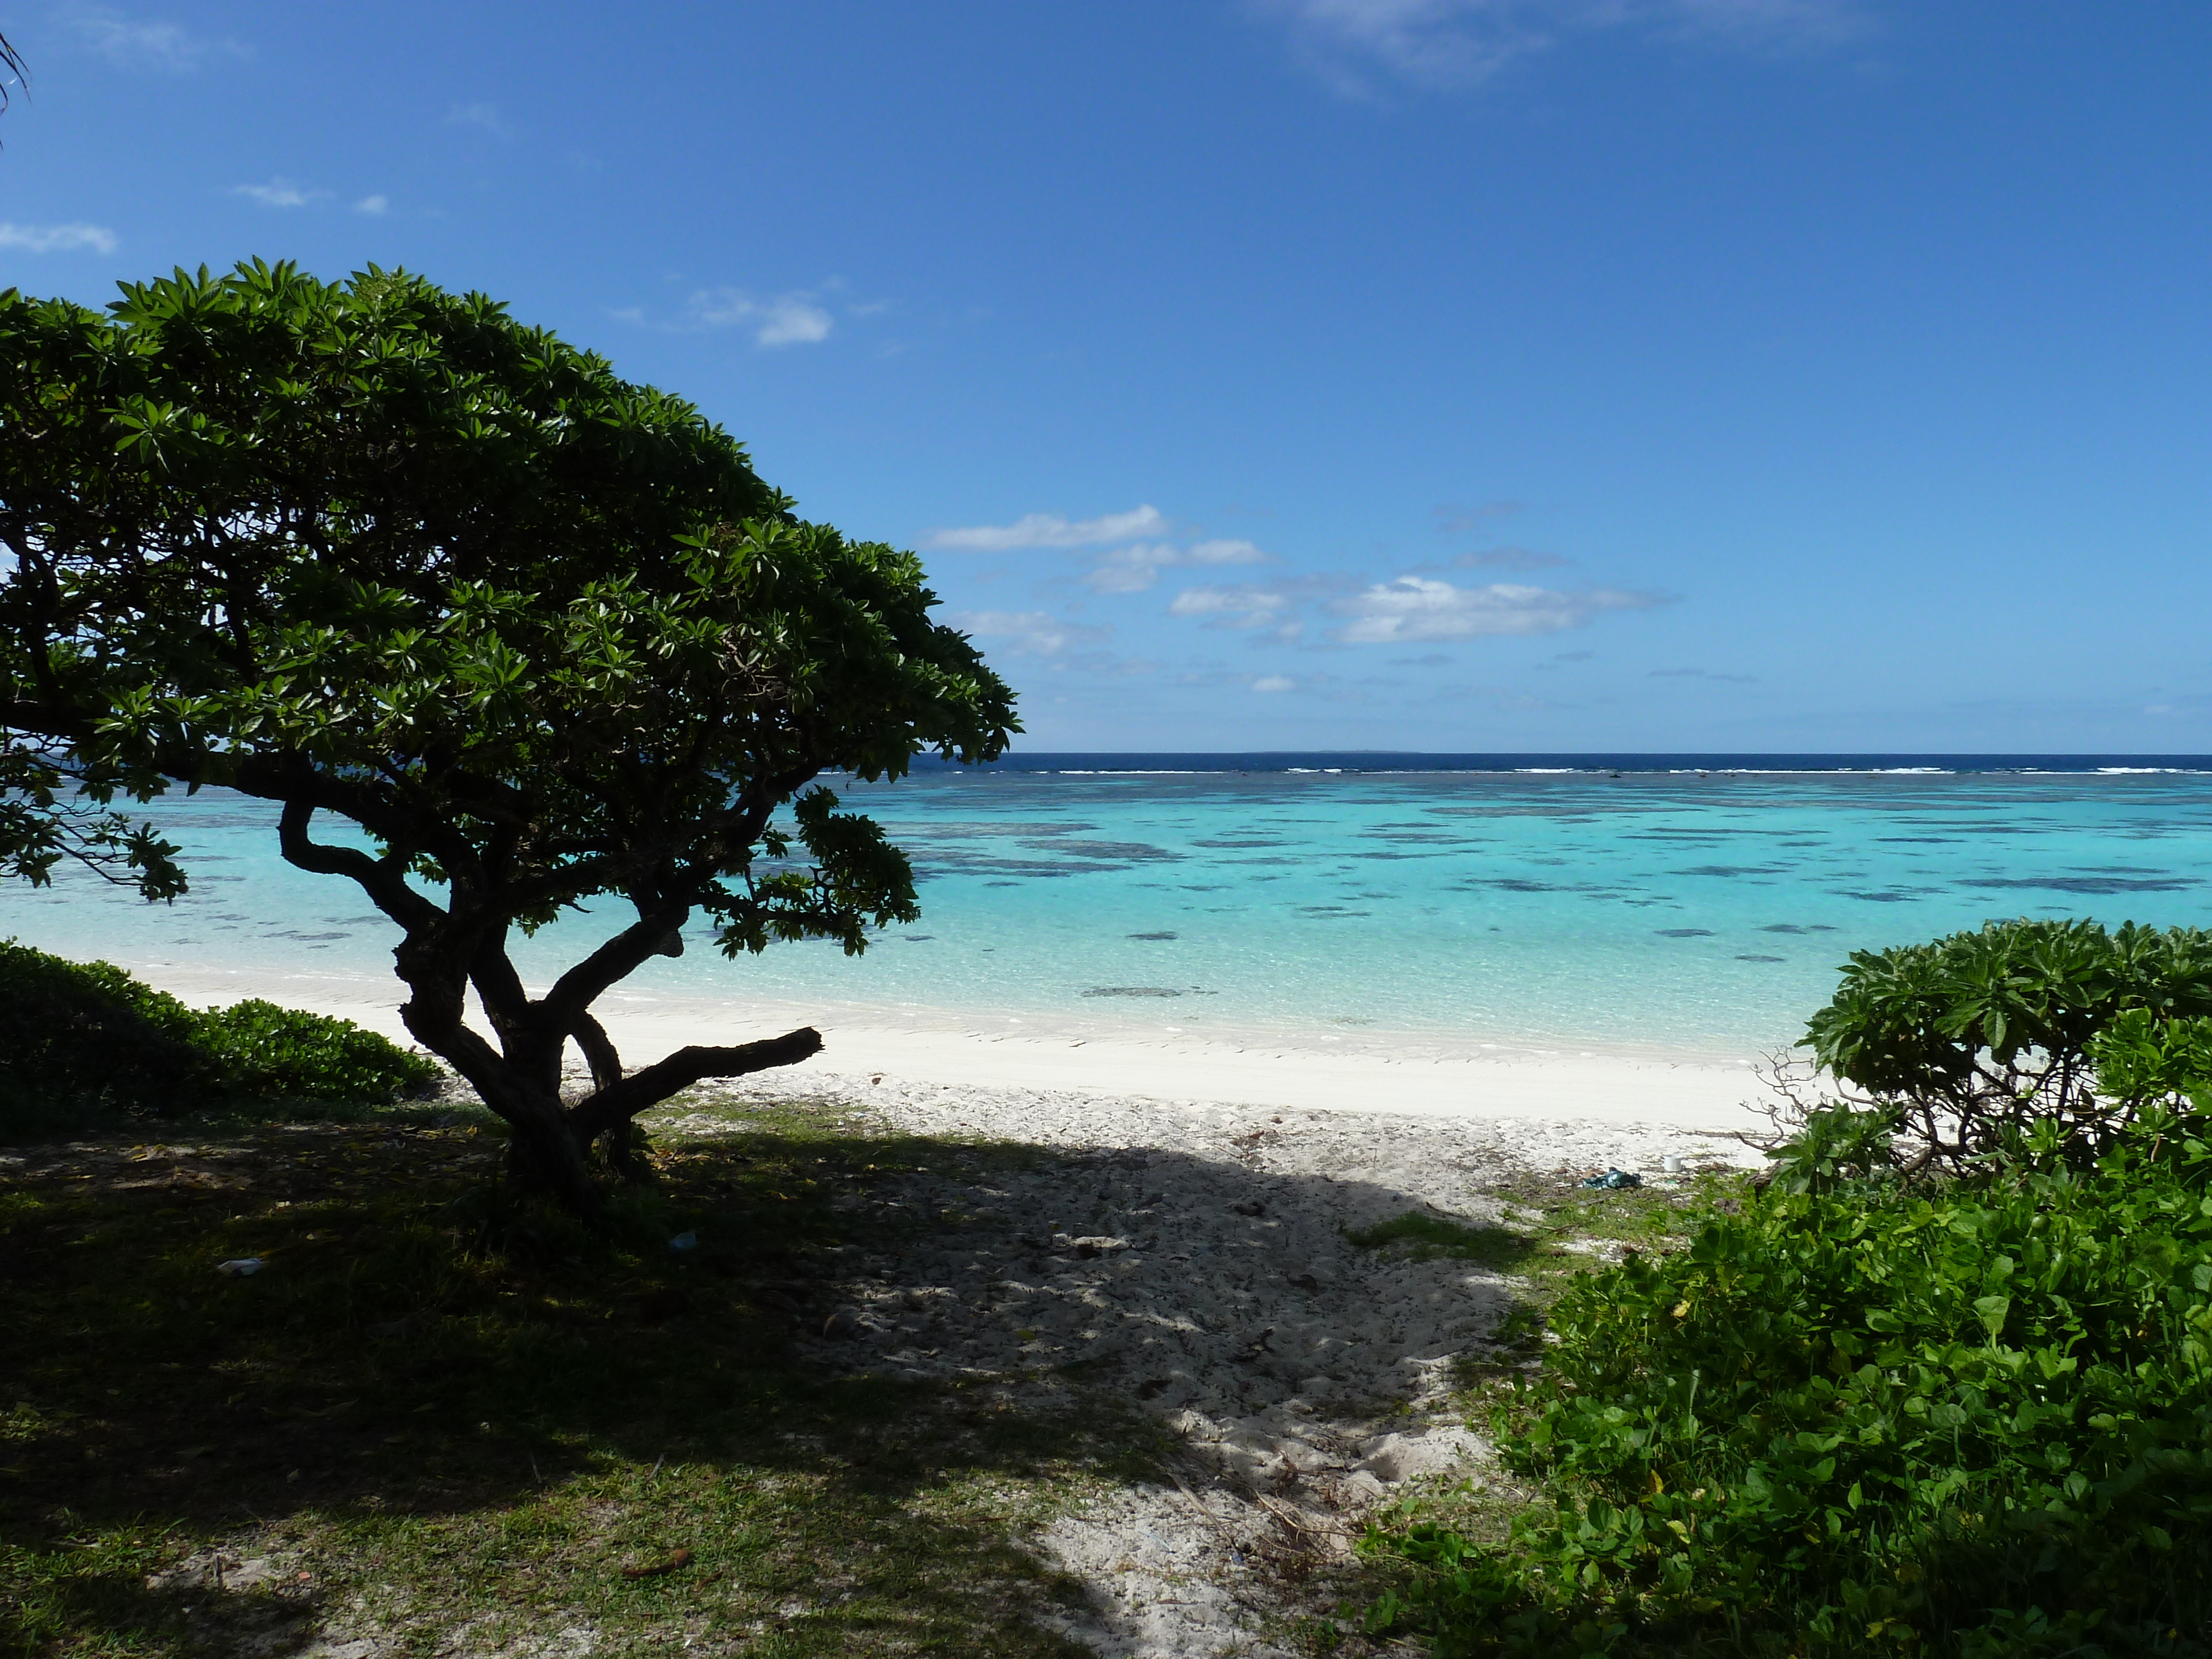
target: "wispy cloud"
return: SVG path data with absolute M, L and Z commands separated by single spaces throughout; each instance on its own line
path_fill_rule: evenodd
M 1172 544 L 1140 544 L 1113 550 L 1082 578 L 1083 584 L 1099 594 L 1121 594 L 1146 591 L 1157 583 L 1160 570 L 1182 562 L 1182 551 Z
M 1133 510 L 1083 520 L 1071 520 L 1056 514 L 1030 514 L 1012 524 L 939 530 L 927 538 L 927 545 L 936 550 L 983 552 L 1109 546 L 1161 535 L 1170 528 L 1168 520 L 1154 507 L 1141 505 Z
M 1734 684 L 1751 684 L 1759 683 L 1756 676 L 1719 672 L 1697 668 L 1650 670 L 1650 678 L 1693 679 Z
M 1865 35 L 1873 26 L 1863 0 L 1252 0 L 1255 10 L 1287 22 L 1300 55 L 1338 89 L 1351 94 L 1371 93 L 1374 74 L 1431 89 L 1478 86 L 1517 60 L 1559 46 L 1573 37 L 1630 28 L 1650 35 L 1741 50 L 1801 51 L 1831 46 Z
M 830 336 L 834 325 L 832 317 L 811 292 L 799 291 L 757 299 L 742 290 L 726 287 L 696 291 L 688 302 L 688 313 L 694 323 L 703 327 L 750 327 L 757 343 L 765 348 L 818 343 Z
M 248 49 L 235 41 L 211 40 L 168 21 L 133 19 L 113 9 L 97 5 L 73 5 L 62 11 L 63 22 L 81 40 L 118 67 L 186 73 L 200 68 L 210 57 L 246 57 Z
M 118 245 L 117 236 L 108 228 L 81 222 L 40 226 L 0 221 L 0 247 L 17 248 L 36 254 L 88 250 L 102 254 L 112 254 Z
M 1090 591 L 1103 595 L 1126 595 L 1155 587 L 1163 571 L 1177 568 L 1214 567 L 1265 562 L 1272 556 L 1249 539 L 1210 538 L 1186 544 L 1157 538 L 1172 528 L 1166 516 L 1147 503 L 1133 509 L 1081 520 L 1052 514 L 1030 514 L 1010 524 L 941 529 L 926 538 L 926 545 L 937 550 L 990 553 L 1040 550 L 1066 551 L 1107 549 L 1079 579 Z
M 387 197 L 380 193 L 369 195 L 360 199 L 354 205 L 354 210 L 362 214 L 374 216 L 381 216 L 388 211 L 390 204 Z
M 1109 636 L 1111 630 L 1106 627 L 1079 624 L 1040 611 L 981 611 L 950 613 L 945 619 L 951 626 L 976 639 L 1000 641 L 1012 655 L 1054 656 L 1072 648 L 1098 644 Z
M 1272 675 L 1260 678 L 1253 681 L 1250 688 L 1254 692 L 1270 694 L 1287 692 L 1296 689 L 1297 681 L 1289 676 Z
M 331 195 L 327 191 L 302 187 L 284 178 L 278 177 L 264 185 L 244 185 L 234 187 L 232 194 L 244 197 L 265 208 L 288 210 L 306 207 Z
M 1126 593 L 1146 591 L 1156 584 L 1162 570 L 1178 567 L 1212 566 L 1263 562 L 1270 556 L 1249 541 L 1218 539 L 1201 542 L 1183 549 L 1170 543 L 1140 544 L 1111 551 L 1081 579 L 1085 586 L 1101 594 Z
M 1187 551 L 1188 561 L 1192 564 L 1205 565 L 1243 564 L 1264 562 L 1270 556 L 1249 540 L 1237 539 L 1212 539 L 1193 544 Z
M 447 125 L 473 126 L 503 140 L 512 139 L 514 131 L 497 105 L 490 102 L 473 102 L 451 106 L 447 118 Z
M 1665 601 L 1656 595 L 1607 589 L 1569 592 L 1510 583 L 1465 588 L 1440 580 L 1409 575 L 1372 586 L 1334 604 L 1334 610 L 1350 619 L 1334 631 L 1335 639 L 1345 644 L 1394 644 L 1462 640 L 1486 636 L 1543 635 L 1577 627 L 1605 612 L 1649 609 Z
M 1228 629 L 1265 630 L 1281 639 L 1294 638 L 1304 628 L 1292 614 L 1292 598 L 1276 589 L 1252 584 L 1231 587 L 1198 586 L 1182 590 L 1169 605 L 1170 616 L 1200 619 L 1206 626 Z

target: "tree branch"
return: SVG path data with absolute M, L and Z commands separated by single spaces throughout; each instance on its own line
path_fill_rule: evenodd
M 653 955 L 665 952 L 672 934 L 678 934 L 691 908 L 689 902 L 672 903 L 640 916 L 639 921 L 612 937 L 561 975 L 540 1003 L 563 1033 L 572 1030 L 576 1016 L 585 1012 L 604 992 L 627 976 Z
M 280 849 L 286 860 L 310 872 L 343 875 L 356 880 L 378 908 L 410 933 L 436 927 L 448 920 L 444 911 L 408 886 L 399 866 L 354 848 L 336 848 L 312 841 L 307 827 L 317 807 L 310 802 L 295 799 L 285 801 L 279 821 Z
M 712 1077 L 733 1077 L 798 1063 L 821 1051 L 823 1045 L 819 1031 L 806 1026 L 777 1037 L 732 1047 L 689 1046 L 610 1086 L 600 1089 L 572 1109 L 571 1119 L 578 1141 L 584 1144 L 702 1079 Z
M 622 1067 L 618 1054 L 604 1027 L 588 1012 L 580 1012 L 575 1017 L 571 1033 L 583 1054 L 591 1070 L 595 1089 L 603 1090 L 622 1080 Z

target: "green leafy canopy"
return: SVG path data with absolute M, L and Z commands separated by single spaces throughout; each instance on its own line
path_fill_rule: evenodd
M 901 861 L 880 841 L 817 806 L 793 826 L 822 866 L 817 879 L 753 872 L 757 807 L 827 769 L 892 775 L 921 747 L 969 757 L 998 753 L 1012 725 L 1009 696 L 963 638 L 928 619 L 933 600 L 913 555 L 796 521 L 730 438 L 678 398 L 618 380 L 604 361 L 510 321 L 497 303 L 374 269 L 340 286 L 261 264 L 130 287 L 106 318 L 67 303 L 0 295 L 0 416 L 15 429 L 0 528 L 15 566 L 5 598 L 12 724 L 68 743 L 94 796 L 155 793 L 165 777 L 237 784 L 355 816 L 411 871 L 495 881 L 527 924 L 595 892 L 651 893 L 684 865 L 732 948 L 823 930 L 859 946 L 860 923 L 905 915 L 912 902 Z M 169 851 L 143 838 L 120 849 L 152 896 L 179 890 Z M 51 868 L 52 830 L 13 855 Z M 757 849 L 777 859 L 789 844 L 773 834 Z
M 1011 693 L 963 635 L 940 623 L 915 555 L 799 520 L 730 436 L 678 398 L 618 379 L 605 361 L 514 321 L 498 302 L 375 267 L 337 284 L 258 262 L 127 287 L 107 312 L 0 293 L 0 863 L 35 881 L 71 856 L 158 899 L 184 890 L 174 848 L 114 806 L 183 783 L 225 785 L 283 805 L 283 851 L 303 868 L 350 876 L 408 935 L 398 955 L 410 1030 L 493 1097 L 510 1091 L 459 1027 L 465 992 L 481 993 L 509 1061 L 549 1087 L 564 1039 L 586 1040 L 590 1002 L 703 914 L 732 954 L 797 936 L 828 936 L 858 951 L 870 927 L 915 915 L 911 869 L 877 827 L 814 782 L 823 773 L 895 778 L 924 750 L 964 761 L 996 757 L 1017 729 Z M 505 953 L 507 934 L 604 894 L 628 901 L 637 918 L 539 998 L 526 997 Z M 319 814 L 358 824 L 370 849 L 315 837 Z

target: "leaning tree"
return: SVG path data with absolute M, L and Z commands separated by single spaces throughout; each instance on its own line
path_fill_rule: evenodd
M 276 804 L 282 856 L 302 869 L 352 879 L 403 934 L 394 953 L 406 1027 L 512 1126 L 513 1174 L 585 1214 L 599 1207 L 592 1152 L 632 1176 L 631 1119 L 691 1083 L 799 1061 L 821 1048 L 811 1029 L 733 1046 L 692 1047 L 626 1073 L 592 1004 L 703 917 L 729 956 L 807 936 L 859 952 L 871 928 L 916 915 L 911 867 L 868 817 L 842 810 L 821 775 L 894 778 L 925 750 L 966 762 L 998 756 L 1017 729 L 1010 692 L 963 635 L 937 622 L 915 556 L 799 520 L 728 435 L 678 398 L 617 379 L 605 361 L 511 320 L 499 303 L 376 268 L 338 285 L 258 263 L 126 288 L 107 312 L 0 293 L 0 861 L 34 882 L 70 860 L 161 900 L 185 890 L 176 849 L 126 811 L 173 786 L 218 785 Z M 618 927 L 533 996 L 512 961 L 512 941 L 595 899 L 617 906 Z M 574 1042 L 590 1069 L 590 1091 L 564 1103 L 562 1060 Z M 466 1022 L 468 993 L 479 997 L 490 1036 Z

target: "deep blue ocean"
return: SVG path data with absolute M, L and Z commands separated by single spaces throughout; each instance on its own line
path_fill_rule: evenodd
M 1995 917 L 2067 915 L 2212 927 L 2212 757 L 1786 756 L 1030 755 L 980 769 L 930 765 L 892 786 L 832 785 L 880 821 L 915 861 L 925 915 L 854 960 L 828 944 L 787 945 L 732 963 L 701 943 L 640 975 L 639 988 L 684 996 L 836 1003 L 1188 1030 L 1403 1033 L 1461 1042 L 1650 1048 L 1739 1055 L 1794 1040 L 1850 951 L 1924 939 Z M 185 963 L 270 972 L 387 973 L 394 933 L 345 882 L 295 872 L 278 860 L 270 809 L 217 791 L 157 803 L 149 814 L 185 848 L 195 891 L 173 907 L 151 907 L 82 877 L 0 891 L 0 930 L 43 948 L 150 969 Z M 586 946 L 606 923 L 586 915 L 547 931 L 520 952 L 534 979 Z

